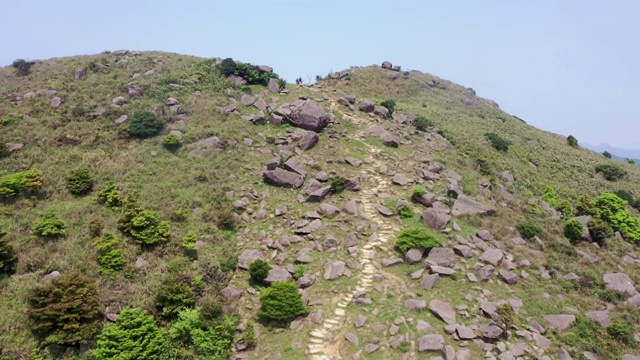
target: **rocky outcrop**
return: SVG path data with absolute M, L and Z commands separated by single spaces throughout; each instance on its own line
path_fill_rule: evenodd
M 304 176 L 294 172 L 285 170 L 280 168 L 276 168 L 273 170 L 265 170 L 263 173 L 263 177 L 265 182 L 271 185 L 282 187 L 287 187 L 298 188 L 302 186 L 304 182 Z
M 471 199 L 463 195 L 459 195 L 454 203 L 452 210 L 453 216 L 470 215 L 476 214 L 483 215 L 491 215 L 495 214 L 496 210 L 485 205 L 481 203 Z

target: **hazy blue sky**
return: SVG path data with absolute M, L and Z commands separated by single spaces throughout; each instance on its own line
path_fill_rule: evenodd
M 291 0 L 201 1 L 121 0 L 97 1 L 63 0 L 0 0 L 0 8 L 3 14 L 0 29 L 3 36 L 0 64 L 8 64 L 17 58 L 36 59 L 92 53 L 115 49 L 161 50 L 208 57 L 231 57 L 248 62 L 270 65 L 291 83 L 298 75 L 306 79 L 358 65 L 367 65 L 388 60 L 407 69 L 418 69 L 475 89 L 480 96 L 495 100 L 505 110 L 540 128 L 566 135 L 573 134 L 579 141 L 594 144 L 605 142 L 621 147 L 639 148 L 640 118 L 640 0 L 445 0 L 383 1 Z

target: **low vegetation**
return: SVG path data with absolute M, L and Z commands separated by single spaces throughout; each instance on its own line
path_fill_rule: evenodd
M 410 227 L 400 232 L 396 241 L 396 247 L 403 255 L 412 248 L 424 249 L 428 253 L 432 248 L 440 246 L 440 243 L 435 236 L 428 229 L 417 227 Z

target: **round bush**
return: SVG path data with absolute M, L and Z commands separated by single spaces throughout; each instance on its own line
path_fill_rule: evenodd
M 231 58 L 226 58 L 221 62 L 220 67 L 221 74 L 227 77 L 234 74 L 236 70 L 236 62 Z
M 268 288 L 263 291 L 260 297 L 261 304 L 261 308 L 258 313 L 259 317 L 266 320 L 272 320 L 282 322 L 289 322 L 299 316 L 307 315 L 309 311 L 303 302 L 301 295 L 298 291 L 298 287 L 293 281 L 279 281 L 274 283 Z
M 66 178 L 68 190 L 74 195 L 83 195 L 88 193 L 92 190 L 94 179 L 92 175 L 88 169 L 83 167 L 76 170 L 70 173 Z
M 156 308 L 159 310 L 162 317 L 169 320 L 174 319 L 182 308 L 191 308 L 195 303 L 195 294 L 189 285 L 183 282 L 182 280 L 175 277 L 170 277 L 162 282 L 156 296 Z
M 613 236 L 614 232 L 611 226 L 605 221 L 599 218 L 594 217 L 589 221 L 588 226 L 590 234 L 594 241 L 598 242 L 599 244 L 603 244 L 607 238 Z
M 55 237 L 62 236 L 66 235 L 66 226 L 65 222 L 58 217 L 54 212 L 48 211 L 43 217 L 35 221 L 33 227 L 33 231 L 38 235 L 44 237 Z
M 432 248 L 440 246 L 440 243 L 433 234 L 424 228 L 416 227 L 412 227 L 403 230 L 398 236 L 396 243 L 396 247 L 403 255 L 412 248 L 419 248 L 424 249 L 428 252 Z
M 249 267 L 249 272 L 252 280 L 257 283 L 261 283 L 265 280 L 267 276 L 269 271 L 272 268 L 270 264 L 263 260 L 259 259 L 252 262 Z
M 18 259 L 12 247 L 8 244 L 6 239 L 3 237 L 7 234 L 0 230 L 0 277 L 4 275 L 11 275 L 15 273 L 17 267 Z
M 163 129 L 164 125 L 163 120 L 159 118 L 151 112 L 144 111 L 140 111 L 133 114 L 129 124 L 129 136 L 137 138 L 147 138 L 153 136 L 157 134 Z
M 579 242 L 582 238 L 582 234 L 584 230 L 584 225 L 580 222 L 576 220 L 570 220 L 566 222 L 564 229 L 564 236 L 568 239 L 573 243 Z
M 532 239 L 543 232 L 543 229 L 538 225 L 534 223 L 530 222 L 522 222 L 518 224 L 517 223 L 516 228 L 523 237 L 530 240 Z

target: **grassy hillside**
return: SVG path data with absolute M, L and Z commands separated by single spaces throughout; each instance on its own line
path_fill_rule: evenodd
M 579 359 L 586 350 L 605 358 L 619 358 L 637 348 L 638 309 L 624 301 L 631 296 L 610 289 L 603 279 L 607 273 L 625 273 L 633 284 L 640 284 L 639 257 L 631 226 L 597 243 L 564 239 L 567 218 L 583 214 L 587 203 L 607 191 L 625 190 L 631 197 L 640 197 L 640 169 L 567 144 L 565 137 L 541 131 L 502 111 L 495 102 L 476 97 L 474 91 L 419 71 L 395 72 L 376 67 L 354 68 L 342 79 L 325 79 L 312 86 L 288 86 L 288 92 L 269 93 L 264 85 L 236 85 L 224 78 L 215 60 L 158 52 L 118 52 L 96 55 L 53 59 L 33 64 L 28 76 L 18 76 L 13 67 L 0 68 L 0 143 L 23 144 L 23 148 L 0 159 L 0 180 L 34 168 L 42 172 L 42 185 L 0 199 L 3 239 L 16 256 L 15 268 L 0 280 L 0 359 L 91 358 L 92 349 L 100 348 L 99 333 L 127 308 L 142 309 L 152 315 L 163 336 L 157 358 L 260 358 L 301 359 L 348 358 L 360 351 L 362 358 L 422 358 L 451 350 L 478 358 L 490 350 L 495 356 L 520 343 L 530 356 L 556 356 L 562 347 Z M 61 280 L 77 270 L 97 292 L 92 329 L 79 340 L 47 346 L 47 336 L 33 327 L 34 290 L 61 284 L 44 276 L 59 271 Z M 316 282 L 302 291 L 309 315 L 284 324 L 259 319 L 260 297 L 269 286 L 250 279 L 248 272 L 237 268 L 237 257 L 246 250 L 259 250 L 268 264 Z M 469 257 L 456 256 L 452 275 L 442 275 L 435 288 L 427 290 L 408 275 L 420 269 L 437 271 L 420 261 L 411 265 L 393 246 L 401 229 L 416 226 L 427 231 L 446 248 L 464 244 L 472 250 Z M 276 113 L 266 109 L 266 125 L 255 125 L 242 117 L 258 114 L 256 107 L 239 103 L 248 94 L 277 106 L 304 98 L 316 101 L 334 117 L 314 148 L 302 152 L 295 144 L 307 133 L 288 124 L 277 126 L 269 122 Z M 431 228 L 419 219 L 425 207 L 410 199 L 416 190 L 434 194 L 436 205 L 449 211 L 456 201 L 448 189 L 457 182 L 466 196 L 498 210 L 494 216 L 456 216 L 442 228 Z M 403 306 L 412 293 L 416 299 L 447 301 L 458 310 L 458 324 L 473 330 L 478 337 L 464 346 L 445 331 L 444 323 L 431 311 L 412 311 Z M 480 327 L 490 322 L 482 310 L 484 302 L 498 303 L 518 304 L 510 339 L 482 339 Z M 298 189 L 274 187 L 263 182 L 263 166 L 276 156 L 280 165 L 295 156 L 307 173 L 305 185 Z M 397 111 L 425 118 L 431 125 L 423 132 L 408 124 L 357 110 L 360 100 L 395 100 Z M 141 139 L 129 134 L 138 112 L 155 113 L 164 125 L 158 134 Z M 331 217 L 304 191 L 314 177 L 334 186 L 322 203 L 335 205 L 340 214 Z M 486 259 L 481 256 L 487 248 L 498 249 L 505 255 L 488 281 L 472 281 Z M 74 196 L 69 190 L 67 177 L 85 167 L 94 181 L 88 193 Z M 66 226 L 63 236 L 43 236 L 37 221 L 53 212 Z M 552 314 L 573 314 L 576 320 L 568 329 L 552 330 L 545 316 Z M 617 164 L 627 174 L 617 181 L 607 181 L 595 168 L 604 164 Z M 445 336 L 444 346 L 424 353 L 421 338 L 427 334 Z M 515 241 L 524 222 L 541 227 L 537 237 L 525 242 Z M 366 134 L 374 126 L 380 126 L 400 143 L 397 147 L 386 146 L 380 138 Z M 332 281 L 324 277 L 329 262 L 345 262 L 348 272 Z M 122 205 L 110 206 L 98 197 L 111 182 Z M 586 315 L 593 311 L 606 311 L 613 325 L 604 328 Z M 492 133 L 508 142 L 508 151 L 496 151 L 485 134 Z M 113 271 L 105 271 L 104 254 L 122 253 Z M 516 273 L 517 284 L 507 284 L 498 277 L 499 269 Z M 345 178 L 360 184 L 340 193 L 335 188 Z M 322 225 L 308 234 L 299 231 L 318 216 Z M 431 169 L 440 176 L 427 181 L 415 169 Z M 602 202 L 591 206 L 593 217 L 605 217 Z M 348 94 L 358 98 L 352 110 L 340 102 Z M 629 220 L 640 215 L 633 206 L 622 206 Z M 547 333 L 532 330 L 531 318 L 549 329 Z M 180 146 L 166 146 L 170 132 L 179 138 Z M 359 315 L 369 318 L 363 327 L 352 326 Z M 188 311 L 177 312 L 184 307 L 198 311 L 190 324 Z M 344 158 L 360 159 L 362 166 L 350 166 Z M 398 186 L 395 175 L 404 175 L 409 183 Z M 344 210 L 353 199 L 358 215 Z M 373 303 L 357 302 L 362 290 Z M 415 326 L 419 320 L 430 323 L 428 331 Z M 385 260 L 400 258 L 401 264 L 389 267 Z M 313 260 L 296 261 L 305 250 Z M 237 114 L 222 110 L 235 103 Z M 94 358 L 106 358 L 106 352 L 93 352 Z M 118 241 L 104 245 L 110 234 Z M 345 245 L 350 235 L 358 244 Z M 197 142 L 209 138 L 210 147 Z M 126 114 L 128 122 L 116 124 Z

